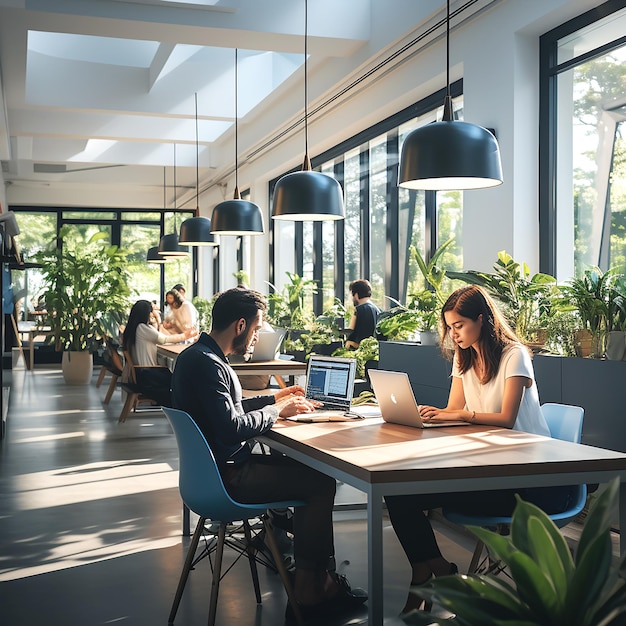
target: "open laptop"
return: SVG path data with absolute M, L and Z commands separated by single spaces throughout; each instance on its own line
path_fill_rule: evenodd
M 407 373 L 370 369 L 368 372 L 373 390 L 378 402 L 383 419 L 387 422 L 419 428 L 427 428 L 457 426 L 467 426 L 468 422 L 460 421 L 432 422 L 424 422 L 420 415 L 418 406 Z
M 283 340 L 286 334 L 286 329 L 278 329 L 273 332 L 265 331 L 267 332 L 261 331 L 258 336 L 250 361 L 251 362 L 271 361 L 276 359 L 279 352 Z
M 305 397 L 322 403 L 322 407 L 314 412 L 301 414 L 288 418 L 293 421 L 304 422 L 347 421 L 362 418 L 360 416 L 350 412 L 356 373 L 356 359 L 311 355 L 308 362 L 306 378 Z
M 256 363 L 270 361 L 277 359 L 283 339 L 284 340 L 287 330 L 285 329 L 279 329 L 274 332 L 270 331 L 263 331 L 259 332 L 257 339 L 252 351 L 243 356 L 237 355 L 229 355 L 229 362 L 234 363 Z

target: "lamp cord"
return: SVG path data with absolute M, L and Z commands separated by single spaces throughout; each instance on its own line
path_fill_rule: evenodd
M 305 0 L 304 41 L 304 115 L 305 137 L 305 157 L 303 169 L 310 169 L 308 141 L 308 0 Z
M 446 7 L 446 95 L 444 99 L 443 116 L 442 121 L 453 121 L 453 107 L 450 86 L 450 0 L 447 0 Z
M 239 198 L 238 197 L 238 135 L 238 49 L 235 47 L 235 93 L 234 91 L 235 99 L 235 199 Z
M 196 91 L 195 96 L 195 127 L 196 149 L 196 217 L 199 217 L 199 147 L 198 124 L 198 97 Z

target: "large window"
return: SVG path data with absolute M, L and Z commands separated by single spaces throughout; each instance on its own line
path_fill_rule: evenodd
M 541 88 L 542 115 L 541 122 L 541 185 L 541 268 L 563 280 L 581 273 L 592 265 L 605 270 L 613 266 L 626 267 L 626 147 L 624 137 L 626 114 L 626 9 L 623 1 L 612 0 L 544 35 L 541 40 L 542 75 Z
M 443 90 L 389 118 L 313 160 L 313 169 L 334 176 L 342 185 L 344 193 L 345 219 L 335 222 L 311 223 L 272 222 L 273 260 L 271 267 L 271 283 L 281 286 L 284 270 L 294 271 L 308 279 L 315 279 L 320 287 L 320 293 L 306 302 L 308 308 L 319 314 L 330 305 L 335 297 L 350 303 L 348 284 L 355 279 L 366 278 L 372 283 L 374 301 L 385 309 L 393 305 L 391 298 L 404 302 L 411 293 L 426 288 L 409 248 L 414 245 L 427 260 L 439 245 L 451 237 L 455 239 L 445 258 L 446 268 L 462 270 L 462 193 L 410 191 L 397 187 L 399 156 L 403 139 L 414 129 L 442 117 Z M 456 119 L 463 119 L 462 81 L 451 85 Z M 285 261 L 293 253 L 293 267 L 285 267 Z M 292 252 L 285 254 L 284 246 L 292 246 Z M 277 179 L 270 183 L 270 192 L 274 187 Z
M 131 287 L 133 291 L 131 298 L 162 301 L 164 292 L 178 282 L 185 284 L 190 295 L 194 293 L 196 288 L 193 269 L 195 263 L 194 254 L 160 265 L 148 264 L 146 260 L 148 248 L 158 245 L 161 236 L 179 228 L 183 220 L 194 214 L 186 211 L 140 211 L 72 209 L 50 208 L 11 207 L 15 212 L 20 229 L 19 244 L 25 262 L 31 262 L 35 253 L 42 249 L 56 237 L 60 228 L 65 226 L 68 231 L 65 242 L 72 247 L 84 243 L 96 232 L 105 232 L 111 244 L 121 246 L 128 254 L 128 267 L 132 278 Z M 14 272 L 13 278 L 23 306 L 20 311 L 24 320 L 35 307 L 42 288 L 41 274 L 35 266 L 25 271 Z

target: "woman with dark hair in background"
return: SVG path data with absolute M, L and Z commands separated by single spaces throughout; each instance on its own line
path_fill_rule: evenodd
M 197 329 L 190 328 L 181 333 L 173 334 L 163 334 L 155 326 L 155 322 L 152 303 L 146 300 L 139 300 L 132 307 L 123 335 L 123 348 L 130 356 L 135 366 L 148 366 L 148 368 L 137 370 L 137 385 L 149 396 L 163 405 L 167 406 L 171 405 L 171 373 L 168 368 L 158 367 L 157 358 L 157 345 L 183 342 L 197 335 Z M 125 370 L 122 377 L 124 382 L 128 382 L 131 373 Z

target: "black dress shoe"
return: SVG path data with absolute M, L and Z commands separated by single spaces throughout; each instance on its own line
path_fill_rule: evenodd
M 349 613 L 358 609 L 367 601 L 368 597 L 367 592 L 361 588 L 351 588 L 345 576 L 334 574 L 332 575 L 338 585 L 338 591 L 334 596 L 324 601 L 314 605 L 305 605 L 299 604 L 299 608 L 303 619 L 306 622 L 323 618 L 342 615 Z M 296 618 L 292 607 L 289 603 L 286 608 L 285 617 L 286 623 L 296 623 Z

